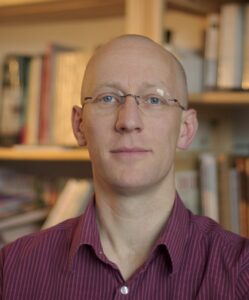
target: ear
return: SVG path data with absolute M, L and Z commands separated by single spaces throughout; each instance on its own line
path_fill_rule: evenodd
M 183 150 L 187 149 L 193 140 L 197 131 L 198 127 L 197 115 L 195 110 L 194 109 L 190 109 L 186 111 L 183 111 L 182 116 L 181 125 L 179 135 L 177 142 L 177 148 Z
M 81 146 L 86 146 L 86 141 L 83 129 L 82 109 L 82 108 L 78 106 L 73 106 L 72 111 L 71 119 L 72 123 L 73 132 L 76 139 L 80 147 Z

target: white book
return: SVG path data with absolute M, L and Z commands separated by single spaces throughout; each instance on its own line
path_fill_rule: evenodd
M 243 69 L 242 84 L 242 88 L 245 89 L 249 89 L 249 4 L 247 4 L 246 6 L 245 4 L 244 15 L 244 26 L 243 45 Z
M 198 174 L 197 170 L 182 170 L 176 172 L 175 180 L 176 182 L 176 188 L 180 196 L 186 207 L 192 211 L 193 213 L 198 214 L 200 213 L 199 197 L 198 178 Z
M 91 181 L 87 180 L 82 180 L 70 179 L 66 184 L 64 188 L 58 198 L 55 204 L 51 210 L 45 222 L 41 228 L 47 228 L 55 225 L 67 219 L 72 218 L 78 216 L 83 213 L 93 193 L 93 185 Z
M 242 63 L 243 65 L 242 49 L 243 31 L 242 33 L 243 25 L 243 13 L 242 6 L 237 4 L 226 4 L 221 7 L 220 32 L 219 59 L 218 68 L 218 87 L 221 88 L 233 89 L 234 88 L 241 88 L 242 74 Z
M 203 77 L 204 81 L 204 87 L 208 89 L 212 89 L 216 88 L 217 84 L 217 78 L 218 58 L 218 54 L 219 32 L 219 15 L 217 14 L 210 14 L 207 18 L 207 22 L 208 24 L 206 32 L 205 40 L 204 59 L 204 73 Z
M 90 52 L 82 51 L 72 51 L 70 52 L 58 53 L 55 58 L 54 84 L 55 84 L 54 92 L 52 101 L 54 109 L 52 109 L 53 114 L 52 121 L 53 122 L 51 130 L 52 130 L 52 140 L 54 144 L 61 145 L 66 145 L 71 146 L 77 144 L 72 129 L 71 121 L 71 117 L 72 107 L 75 105 L 80 105 L 81 91 L 81 86 L 85 68 L 90 56 Z
M 203 56 L 197 51 L 191 51 L 187 49 L 179 49 L 178 54 L 179 52 L 179 58 L 182 65 L 186 73 L 187 80 L 187 84 L 189 93 L 200 93 L 203 89 Z
M 211 153 L 204 153 L 200 155 L 200 185 L 201 193 L 202 211 L 203 215 L 207 216 L 218 222 L 219 222 L 219 215 L 218 192 L 218 182 L 217 165 L 217 161 L 215 155 Z

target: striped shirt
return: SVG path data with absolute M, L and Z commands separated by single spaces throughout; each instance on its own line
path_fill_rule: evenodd
M 126 282 L 116 265 L 107 259 L 102 249 L 96 221 L 94 202 L 90 202 L 84 214 L 80 217 L 68 220 L 52 228 L 22 238 L 4 247 L 0 253 L 0 300 L 76 300 L 80 299 L 91 300 L 131 299 L 138 300 L 159 300 L 163 299 L 186 300 L 194 299 L 209 300 L 249 299 L 249 241 L 234 234 L 224 231 L 220 226 L 210 219 L 194 215 L 186 209 L 181 201 L 177 196 L 170 216 L 147 260 Z

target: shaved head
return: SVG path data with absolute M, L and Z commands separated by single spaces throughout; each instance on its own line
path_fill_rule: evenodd
M 161 75 L 161 81 L 164 82 L 170 96 L 179 100 L 182 105 L 187 106 L 187 89 L 185 72 L 182 66 L 175 56 L 160 45 L 147 37 L 138 35 L 122 35 L 110 41 L 97 49 L 89 61 L 86 68 L 82 86 L 82 100 L 83 98 L 92 94 L 94 90 L 96 82 L 100 83 L 101 79 L 99 76 L 105 77 L 103 73 L 99 74 L 99 66 L 105 66 L 106 74 L 109 70 L 108 66 L 116 64 L 120 69 L 128 64 L 139 69 L 141 65 L 147 65 L 145 76 L 145 80 L 153 80 L 152 66 L 155 68 L 157 64 L 162 65 L 166 73 Z M 113 79 L 115 82 L 116 75 L 113 73 Z
M 186 109 L 187 103 L 187 96 L 186 79 L 182 66 L 174 56 L 158 44 L 146 37 L 134 35 L 125 35 L 114 39 L 97 49 L 87 65 L 82 86 L 82 97 L 83 107 L 75 107 L 73 115 L 73 127 L 80 146 L 87 146 L 92 161 L 94 181 L 106 191 L 116 190 L 114 192 L 124 196 L 131 195 L 145 194 L 147 190 L 155 191 L 155 187 L 171 188 L 174 184 L 174 164 L 176 148 L 185 150 L 191 142 L 197 128 L 197 122 L 196 115 L 193 109 Z M 121 96 L 124 101 L 120 102 Z M 142 99 L 140 103 L 137 98 Z

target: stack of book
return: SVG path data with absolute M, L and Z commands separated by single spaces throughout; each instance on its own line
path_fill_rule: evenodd
M 60 189 L 63 184 L 62 180 L 57 180 L 57 182 L 47 179 L 43 179 L 30 175 L 23 174 L 9 169 L 0 168 L 0 241 L 6 243 L 11 241 L 21 235 L 29 233 L 39 229 L 41 224 L 47 216 L 51 206 L 54 204 Z
M 93 186 L 91 180 L 80 180 L 68 178 L 60 178 L 53 182 L 29 175 L 23 175 L 7 169 L 0 169 L 0 247 L 20 237 L 55 225 L 67 219 L 78 216 L 84 211 L 89 199 L 91 199 L 93 194 Z

